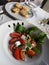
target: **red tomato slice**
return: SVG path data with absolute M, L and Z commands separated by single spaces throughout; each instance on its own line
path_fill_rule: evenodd
M 17 47 L 14 52 L 14 57 L 18 60 L 20 60 L 19 49 Z
M 27 52 L 30 57 L 31 55 L 31 57 L 35 55 L 35 52 L 32 50 L 28 50 L 28 52 Z
M 9 46 L 9 47 L 12 52 L 15 46 L 15 44 L 13 44 Z
M 9 43 L 10 44 L 16 43 L 15 42 L 19 39 L 16 38 L 14 38 L 10 40 Z
M 20 40 L 21 44 L 25 45 L 26 44 L 25 40 L 21 39 Z
M 12 33 L 10 33 L 10 37 L 15 38 L 20 37 L 22 35 L 20 33 L 14 32 Z
M 25 59 L 25 51 L 20 50 L 19 54 L 20 52 L 20 59 L 24 61 Z

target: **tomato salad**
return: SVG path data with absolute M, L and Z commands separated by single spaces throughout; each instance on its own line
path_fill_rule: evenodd
M 19 23 L 18 21 L 17 26 L 14 22 L 13 24 L 14 32 L 13 32 L 8 35 L 12 38 L 10 39 L 8 45 L 9 43 L 9 48 L 12 53 L 13 57 L 18 60 L 23 60 L 24 62 L 27 55 L 30 59 L 31 58 L 37 55 L 37 54 L 41 54 L 41 49 L 40 51 L 39 44 L 41 46 L 44 42 L 45 37 L 46 39 L 46 34 L 44 32 L 40 32 L 36 34 L 34 33 L 38 31 L 38 30 L 39 29 L 34 26 L 27 28 L 24 27 L 24 25 L 23 21 L 21 26 Z

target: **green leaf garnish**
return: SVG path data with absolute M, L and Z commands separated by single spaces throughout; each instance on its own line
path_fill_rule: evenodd
M 21 34 L 26 31 L 26 28 L 23 26 L 19 24 L 18 23 L 15 27 L 14 25 L 14 31 L 17 32 L 21 33 Z
M 27 51 L 30 49 L 27 47 L 26 50 Z
M 28 42 L 27 45 L 27 47 L 31 47 L 32 46 L 30 42 Z
M 46 37 L 46 34 L 44 32 L 40 32 L 36 37 L 35 39 L 37 43 L 43 44 Z
M 40 49 L 36 48 L 38 47 L 32 49 L 38 54 L 42 53 L 41 52 Z
M 34 26 L 29 28 L 26 30 L 26 33 L 30 35 L 31 35 L 38 30 L 38 28 Z

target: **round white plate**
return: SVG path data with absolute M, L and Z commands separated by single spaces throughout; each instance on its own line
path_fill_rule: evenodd
M 34 16 L 32 11 L 30 10 L 32 14 L 31 13 L 30 17 L 26 18 L 20 15 L 21 14 L 16 14 L 11 11 L 11 10 L 14 6 L 16 3 L 19 3 L 17 2 L 9 2 L 11 3 L 7 3 L 5 6 L 5 10 L 8 11 L 6 12 L 12 16 L 16 19 L 25 20 L 25 19 L 29 19 Z M 25 5 L 24 3 L 20 3 L 20 4 Z
M 40 62 L 43 56 L 44 58 L 45 56 L 46 55 L 42 55 L 44 54 L 42 51 L 42 54 L 40 57 L 33 58 L 32 60 L 24 61 L 26 62 L 22 61 L 19 61 L 14 59 L 14 58 L 10 53 L 9 49 L 8 51 L 8 45 L 7 47 L 9 38 L 9 32 L 10 34 L 13 30 L 13 23 L 17 24 L 17 22 L 19 22 L 21 25 L 23 21 L 21 21 L 17 20 L 17 21 L 10 21 L 1 25 L 0 28 L 0 64 L 5 65 L 10 65 L 8 64 L 13 65 L 38 65 Z M 24 22 L 24 26 L 27 27 L 33 26 L 33 25 L 27 22 Z M 12 26 L 9 28 L 8 25 Z M 43 50 L 44 52 L 44 49 Z M 45 50 L 45 52 L 46 52 L 46 51 Z

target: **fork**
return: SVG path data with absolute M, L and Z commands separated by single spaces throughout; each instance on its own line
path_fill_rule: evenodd
M 26 1 L 28 0 L 25 0 L 25 4 L 31 7 L 32 7 L 36 8 L 37 6 L 33 3 L 32 1 L 32 4 L 30 0 Z

